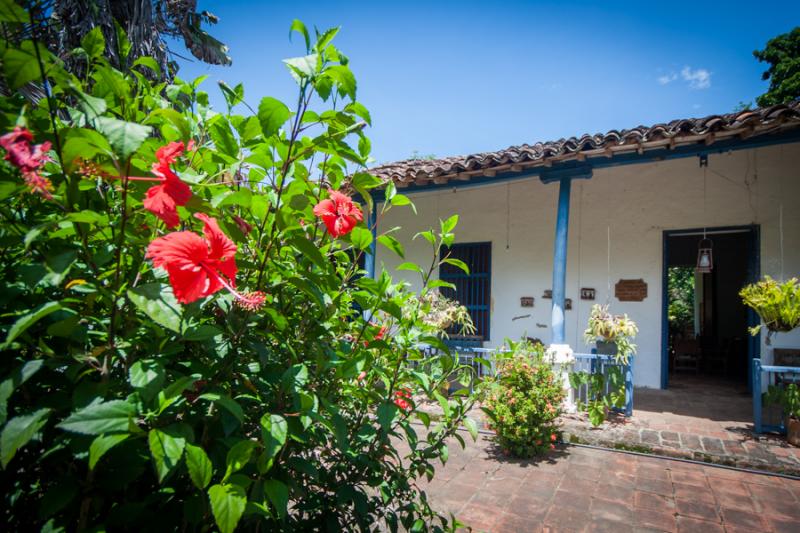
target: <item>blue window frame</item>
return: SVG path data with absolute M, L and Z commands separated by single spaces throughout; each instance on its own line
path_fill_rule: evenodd
M 460 243 L 442 251 L 443 258 L 448 252 L 451 258 L 459 259 L 469 266 L 470 273 L 466 274 L 459 268 L 445 263 L 440 266 L 439 276 L 442 281 L 446 281 L 455 285 L 455 290 L 448 288 L 441 289 L 443 295 L 456 300 L 467 308 L 473 320 L 476 330 L 475 335 L 484 340 L 490 340 L 491 264 L 491 241 L 480 243 Z

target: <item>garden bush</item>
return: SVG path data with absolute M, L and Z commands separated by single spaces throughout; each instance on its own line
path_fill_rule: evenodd
M 104 57 L 105 44 L 99 28 L 87 34 L 75 54 L 86 61 L 85 76 L 77 77 L 32 39 L 3 49 L 3 74 L 12 94 L 0 98 L 0 126 L 6 162 L 0 164 L 0 302 L 0 447 L 3 521 L 9 531 L 108 530 L 158 531 L 309 530 L 445 529 L 455 524 L 434 512 L 414 480 L 433 475 L 436 464 L 448 460 L 447 440 L 463 440 L 457 429 L 464 423 L 474 436 L 476 426 L 465 417 L 472 401 L 466 394 L 444 399 L 438 392 L 452 372 L 462 372 L 441 342 L 443 323 L 430 319 L 432 295 L 442 283 L 428 279 L 442 261 L 459 263 L 438 253 L 454 241 L 455 216 L 417 237 L 431 242 L 430 265 L 403 264 L 401 268 L 421 274 L 420 294 L 380 269 L 373 280 L 360 265 L 375 243 L 403 257 L 403 246 L 388 230 L 374 241 L 364 213 L 375 210 L 378 221 L 389 208 L 411 208 L 409 199 L 365 171 L 371 144 L 364 132 L 371 115 L 356 98 L 357 84 L 346 57 L 332 43 L 337 29 L 311 35 L 297 20 L 291 27 L 305 44 L 304 56 L 284 60 L 299 89 L 293 108 L 267 96 L 248 115 L 243 87 L 220 84 L 227 110 L 213 110 L 199 80 L 153 83 L 145 73 L 160 68 L 149 58 L 139 58 L 128 71 L 115 70 Z M 434 423 L 414 406 L 416 397 L 427 397 L 443 405 L 443 417 Z M 431 344 L 444 354 L 416 365 Z M 127 53 L 125 35 L 117 35 L 120 54 Z
M 497 375 L 486 382 L 482 404 L 482 408 L 490 418 L 490 429 L 495 430 L 495 441 L 504 452 L 519 458 L 528 458 L 543 454 L 553 449 L 558 436 L 556 420 L 560 414 L 564 393 L 562 385 L 553 372 L 551 365 L 544 361 L 544 347 L 540 344 L 531 344 L 524 341 L 511 346 L 511 354 L 499 362 Z

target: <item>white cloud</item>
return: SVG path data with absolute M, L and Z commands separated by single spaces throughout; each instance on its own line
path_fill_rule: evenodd
M 658 77 L 657 80 L 659 84 L 664 85 L 668 84 L 677 79 L 677 74 L 673 72 Z
M 693 69 L 689 66 L 685 66 L 680 73 L 683 80 L 688 82 L 691 89 L 708 89 L 711 85 L 711 72 L 703 68 Z

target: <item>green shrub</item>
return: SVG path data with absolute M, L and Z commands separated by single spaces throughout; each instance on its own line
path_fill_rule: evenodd
M 239 529 L 277 531 L 405 529 L 442 530 L 453 524 L 432 510 L 414 479 L 432 476 L 473 401 L 465 394 L 447 400 L 438 393 L 452 372 L 467 372 L 446 355 L 425 359 L 425 345 L 443 347 L 428 294 L 437 287 L 427 273 L 438 271 L 440 250 L 453 244 L 457 216 L 420 236 L 431 243 L 430 265 L 404 264 L 423 276 L 419 295 L 381 270 L 372 280 L 358 264 L 374 242 L 363 212 L 375 208 L 379 220 L 388 209 L 411 204 L 389 184 L 379 204 L 374 203 L 370 191 L 385 184 L 365 171 L 371 144 L 363 131 L 371 116 L 356 99 L 356 82 L 346 57 L 331 44 L 337 29 L 316 34 L 316 43 L 297 20 L 291 27 L 305 38 L 305 55 L 285 61 L 299 88 L 294 109 L 271 97 L 262 98 L 254 116 L 233 113 L 246 98 L 242 86 L 221 85 L 228 111 L 213 111 L 199 80 L 154 85 L 142 72 L 159 66 L 141 57 L 130 70 L 118 71 L 105 60 L 103 34 L 96 28 L 86 36 L 79 54 L 87 61 L 86 75 L 78 78 L 32 40 L 4 50 L 3 73 L 11 90 L 38 82 L 45 71 L 50 96 L 31 103 L 20 92 L 0 97 L 0 128 L 7 161 L 0 164 L 0 439 L 2 519 L 9 531 L 58 530 L 202 531 Z M 413 399 L 422 396 L 443 404 L 444 416 L 433 425 Z M 390 231 L 376 238 L 389 253 L 405 254 Z M 128 48 L 121 33 L 117 38 L 120 54 Z
M 533 345 L 523 342 L 512 346 L 511 356 L 498 362 L 498 374 L 487 382 L 481 406 L 491 420 L 490 428 L 495 431 L 495 440 L 502 450 L 516 457 L 527 458 L 542 454 L 554 448 L 558 431 L 556 420 L 560 414 L 564 393 L 562 385 L 553 372 L 551 365 L 543 361 L 545 348 L 540 344 Z

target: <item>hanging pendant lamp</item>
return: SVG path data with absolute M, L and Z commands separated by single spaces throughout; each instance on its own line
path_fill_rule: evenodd
M 698 253 L 697 258 L 696 271 L 700 273 L 710 273 L 713 268 L 713 242 L 704 236 L 704 237 L 700 242 L 698 246 Z

